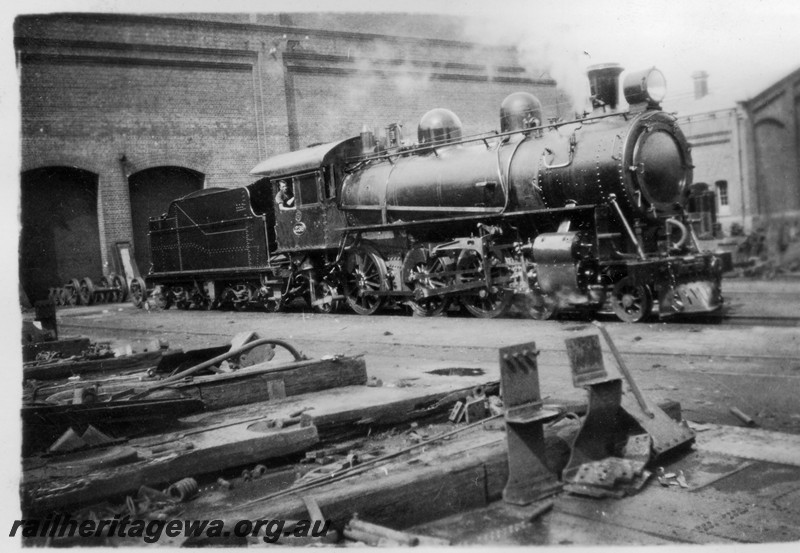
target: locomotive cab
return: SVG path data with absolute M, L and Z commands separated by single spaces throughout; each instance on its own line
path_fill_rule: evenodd
M 344 164 L 347 159 L 360 153 L 361 145 L 360 136 L 338 142 L 318 145 L 267 159 L 252 170 L 251 174 L 264 176 L 268 184 L 270 197 L 274 200 L 272 206 L 277 252 L 289 252 L 332 249 L 339 246 L 345 221 L 337 206 Z M 281 183 L 285 183 L 285 191 L 281 192 Z

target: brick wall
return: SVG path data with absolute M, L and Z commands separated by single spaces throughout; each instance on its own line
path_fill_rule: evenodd
M 262 16 L 216 21 L 166 16 L 60 14 L 19 17 L 15 23 L 15 43 L 18 54 L 22 105 L 22 170 L 58 165 L 80 167 L 98 175 L 99 197 L 98 215 L 103 261 L 108 266 L 114 242 L 132 239 L 128 177 L 133 173 L 157 166 L 180 166 L 204 173 L 206 186 L 234 187 L 252 183 L 249 170 L 265 157 L 316 142 L 358 135 L 364 122 L 378 129 L 391 122 L 403 121 L 407 137 L 415 138 L 418 118 L 432 107 L 446 107 L 458 113 L 468 133 L 497 129 L 500 102 L 508 93 L 524 89 L 538 95 L 546 107 L 555 105 L 555 83 L 529 80 L 510 50 L 439 39 L 418 39 L 280 25 L 281 18 Z
M 431 109 L 439 107 L 450 109 L 462 120 L 464 136 L 500 129 L 499 112 L 501 101 L 510 93 L 521 90 L 540 92 L 528 83 L 485 82 L 462 80 L 455 77 L 444 79 L 422 73 L 392 73 L 372 74 L 367 77 L 344 74 L 322 75 L 310 73 L 296 73 L 291 76 L 295 97 L 297 133 L 308 142 L 325 142 L 357 135 L 365 124 L 378 134 L 388 123 L 399 122 L 403 125 L 403 137 L 413 142 L 417 140 L 417 125 L 422 115 Z M 539 93 L 540 100 L 547 104 L 551 97 Z

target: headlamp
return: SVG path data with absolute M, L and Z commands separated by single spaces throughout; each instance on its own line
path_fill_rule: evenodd
M 623 89 L 624 95 L 629 105 L 639 104 L 645 102 L 649 104 L 659 104 L 664 98 L 666 94 L 666 82 L 662 72 L 654 67 L 653 68 L 631 73 L 626 76 L 623 83 Z

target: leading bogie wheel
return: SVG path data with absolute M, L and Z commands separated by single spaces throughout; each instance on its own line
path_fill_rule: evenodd
M 345 263 L 345 279 L 344 294 L 347 302 L 354 312 L 361 315 L 370 315 L 375 313 L 385 304 L 385 296 L 379 294 L 387 290 L 386 276 L 387 272 L 384 260 L 373 247 L 366 245 L 361 245 L 348 252 Z
M 648 286 L 643 284 L 635 285 L 633 280 L 629 277 L 623 277 L 614 287 L 611 299 L 612 308 L 619 319 L 625 322 L 634 323 L 646 320 L 650 315 L 652 311 L 653 305 L 652 295 Z
M 529 315 L 535 320 L 539 320 L 543 321 L 552 319 L 556 314 L 558 310 L 558 301 L 554 296 L 546 294 L 538 290 L 533 290 L 525 303 L 525 307 Z
M 341 302 L 337 296 L 340 296 L 335 286 L 328 282 L 323 281 L 316 284 L 315 291 L 316 301 L 313 302 L 312 308 L 315 312 L 325 314 L 335 313 L 339 309 Z

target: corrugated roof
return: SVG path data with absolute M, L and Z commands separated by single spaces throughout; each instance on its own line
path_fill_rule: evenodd
M 304 171 L 316 169 L 331 162 L 338 155 L 348 156 L 348 151 L 360 137 L 356 137 L 339 141 L 315 146 L 270 157 L 260 163 L 249 172 L 253 174 L 260 175 L 271 178 L 288 175 Z

